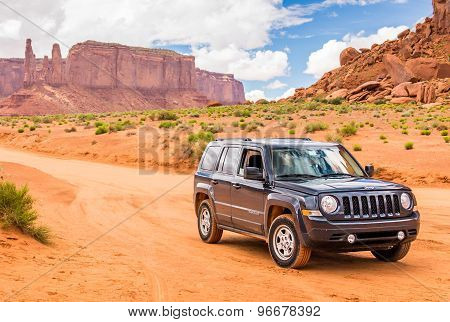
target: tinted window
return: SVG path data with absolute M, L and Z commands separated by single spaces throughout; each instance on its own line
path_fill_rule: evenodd
M 215 147 L 209 147 L 205 153 L 201 166 L 201 169 L 210 171 L 214 170 L 215 165 L 219 155 L 221 148 L 222 147 L 218 147 L 214 146 Z
M 240 148 L 234 147 L 230 147 L 227 152 L 223 166 L 223 172 L 229 174 L 234 174 L 237 167 L 238 167 L 240 159 Z
M 238 173 L 241 176 L 245 175 L 244 174 L 244 168 L 247 167 L 254 167 L 258 168 L 262 170 L 263 166 L 262 157 L 260 152 L 255 150 L 249 150 L 245 149 L 243 153 L 243 156 L 241 160 L 241 164 Z

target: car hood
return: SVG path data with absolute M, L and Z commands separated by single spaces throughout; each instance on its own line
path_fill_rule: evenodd
M 375 191 L 398 190 L 411 190 L 403 185 L 386 181 L 369 178 L 320 178 L 318 179 L 308 180 L 276 181 L 275 186 L 277 187 L 310 194 L 317 194 L 327 192 L 338 192 L 361 191 Z

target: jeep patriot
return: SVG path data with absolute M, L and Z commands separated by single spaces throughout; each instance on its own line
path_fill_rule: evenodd
M 195 175 L 194 186 L 194 201 L 200 238 L 207 243 L 218 243 L 224 230 L 255 237 L 266 241 L 273 260 L 281 267 L 298 268 L 306 265 L 313 249 L 339 252 L 370 251 L 378 259 L 384 261 L 397 261 L 406 256 L 419 231 L 420 215 L 416 208 L 416 200 L 410 189 L 403 185 L 371 178 L 374 172 L 373 165 L 362 166 L 341 144 L 317 142 L 306 139 L 219 139 L 208 144 L 204 152 Z

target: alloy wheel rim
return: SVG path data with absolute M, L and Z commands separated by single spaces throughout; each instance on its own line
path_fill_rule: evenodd
M 200 228 L 202 235 L 206 236 L 208 235 L 211 228 L 211 216 L 209 211 L 207 208 L 203 208 L 200 215 Z
M 294 252 L 295 245 L 295 241 L 293 233 L 290 228 L 286 225 L 280 225 L 276 230 L 273 236 L 273 243 L 275 252 L 278 257 L 283 260 L 289 260 Z

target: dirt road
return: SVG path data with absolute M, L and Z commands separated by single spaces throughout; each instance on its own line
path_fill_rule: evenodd
M 422 212 L 422 230 L 409 255 L 401 262 L 394 264 L 377 262 L 369 253 L 339 254 L 314 253 L 309 266 L 302 270 L 286 270 L 276 267 L 271 259 L 264 242 L 225 232 L 222 242 L 216 245 L 203 244 L 198 237 L 192 203 L 192 176 L 168 174 L 141 175 L 134 169 L 90 162 L 58 159 L 0 148 L 0 175 L 19 184 L 27 183 L 36 199 L 43 223 L 50 227 L 55 236 L 53 246 L 44 246 L 14 231 L 0 231 L 0 299 L 11 301 L 23 300 L 44 301 L 318 301 L 441 301 L 450 299 L 450 220 L 448 216 L 450 208 L 450 190 L 434 188 L 418 188 L 414 190 Z

